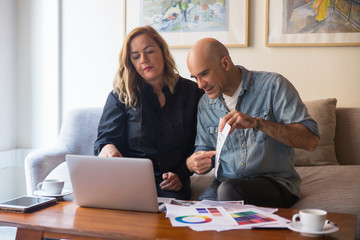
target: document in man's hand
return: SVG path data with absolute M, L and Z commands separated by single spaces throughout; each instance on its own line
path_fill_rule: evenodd
M 216 148 L 215 165 L 215 176 L 217 179 L 217 174 L 220 163 L 220 156 L 222 148 L 227 137 L 231 128 L 231 126 L 227 123 L 226 123 L 224 128 L 221 133 L 219 130 L 218 132 L 217 143 Z M 220 117 L 219 126 L 222 119 Z M 217 128 L 219 129 L 219 127 Z

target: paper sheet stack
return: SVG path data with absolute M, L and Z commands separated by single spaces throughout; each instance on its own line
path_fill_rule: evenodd
M 261 208 L 250 205 L 243 205 L 242 202 L 221 202 L 205 200 L 190 206 L 180 206 L 172 204 L 166 204 L 167 213 L 166 217 L 170 219 L 173 227 L 189 227 L 196 231 L 208 231 L 210 230 L 221 231 L 237 229 L 250 229 L 254 227 L 264 227 L 273 228 L 286 227 L 286 224 L 291 221 L 274 214 L 278 209 Z

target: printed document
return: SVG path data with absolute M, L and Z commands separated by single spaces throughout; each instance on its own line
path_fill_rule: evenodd
M 220 154 L 225 141 L 228 135 L 231 128 L 231 126 L 227 123 L 226 123 L 224 128 L 222 132 L 218 131 L 217 143 L 216 148 L 215 165 L 215 178 L 217 178 L 217 174 L 220 162 Z M 221 121 L 222 119 L 221 117 L 219 123 L 219 125 Z M 218 128 L 219 130 L 219 127 Z

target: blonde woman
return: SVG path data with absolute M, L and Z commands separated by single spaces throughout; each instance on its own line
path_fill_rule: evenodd
M 196 130 L 196 118 L 198 101 L 204 92 L 197 87 L 195 82 L 183 78 L 178 74 L 175 64 L 165 40 L 150 26 L 136 28 L 128 34 L 123 44 L 119 58 L 119 68 L 113 84 L 114 89 L 108 96 L 98 128 L 98 137 L 94 145 L 95 155 L 111 157 L 136 157 L 149 158 L 153 161 L 154 171 L 158 193 L 159 197 L 174 197 L 180 199 L 190 199 L 190 173 L 186 165 L 186 159 L 193 153 Z

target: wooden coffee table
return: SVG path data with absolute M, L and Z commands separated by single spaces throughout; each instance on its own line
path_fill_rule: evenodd
M 228 240 L 235 239 L 310 239 L 301 234 L 287 230 L 234 230 L 221 232 L 211 231 L 197 232 L 185 227 L 172 227 L 170 221 L 165 217 L 165 213 L 150 213 L 78 207 L 73 201 L 62 201 L 53 206 L 30 213 L 0 212 L 0 225 L 18 227 L 16 238 L 18 240 L 41 240 L 43 237 L 82 240 L 87 239 L 194 239 L 224 239 Z M 328 213 L 328 219 L 337 223 L 340 230 L 327 236 L 331 239 L 354 239 L 355 234 L 356 216 L 350 214 Z M 291 209 L 279 209 L 277 214 L 290 220 L 292 215 L 299 211 Z M 320 239 L 325 238 L 325 236 L 320 237 L 311 239 Z

